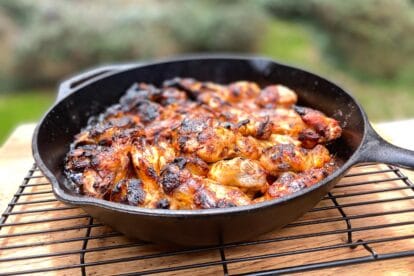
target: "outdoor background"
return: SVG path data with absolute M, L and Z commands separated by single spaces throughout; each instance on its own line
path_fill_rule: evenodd
M 23 122 L 36 121 L 53 102 L 58 82 L 68 76 L 91 67 L 103 64 L 169 56 L 181 53 L 202 52 L 236 52 L 255 53 L 307 69 L 325 76 L 352 92 L 365 108 L 372 121 L 393 120 L 399 118 L 414 117 L 414 0 L 311 0 L 203 1 L 141 0 L 137 1 L 121 0 L 89 1 L 85 0 L 59 1 L 48 0 L 38 1 L 0 0 L 0 145 L 15 126 Z

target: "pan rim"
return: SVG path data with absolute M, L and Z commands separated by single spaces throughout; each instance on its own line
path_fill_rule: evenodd
M 240 214 L 256 211 L 260 209 L 270 208 L 276 205 L 281 205 L 288 201 L 301 197 L 325 185 L 338 178 L 359 161 L 358 156 L 360 155 L 361 149 L 367 137 L 367 131 L 368 119 L 363 109 L 353 96 L 339 85 L 321 76 L 300 68 L 282 63 L 266 57 L 254 55 L 212 54 L 194 54 L 192 55 L 184 55 L 171 58 L 157 59 L 133 66 L 113 73 L 105 74 L 97 79 L 92 79 L 80 85 L 70 93 L 52 105 L 42 118 L 37 125 L 33 134 L 32 145 L 32 152 L 36 163 L 40 170 L 51 183 L 54 195 L 60 200 L 68 204 L 83 207 L 98 207 L 113 211 L 144 216 L 151 216 L 177 218 L 203 218 L 209 216 Z M 362 117 L 363 127 L 362 139 L 357 148 L 348 159 L 348 160 L 327 177 L 316 184 L 299 191 L 283 197 L 249 205 L 236 207 L 189 210 L 154 209 L 127 205 L 86 196 L 68 194 L 62 189 L 57 177 L 47 167 L 39 153 L 38 146 L 38 137 L 40 129 L 49 114 L 65 99 L 76 93 L 91 84 L 95 82 L 118 74 L 122 74 L 128 71 L 143 67 L 194 60 L 213 60 L 211 59 L 232 60 L 240 60 L 252 62 L 261 62 L 271 63 L 308 74 L 323 80 L 337 88 L 348 97 L 349 97 L 357 108 Z

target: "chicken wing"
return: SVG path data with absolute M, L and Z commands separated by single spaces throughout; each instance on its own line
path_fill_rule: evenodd
M 227 186 L 234 186 L 239 188 L 243 191 L 247 193 L 255 193 L 259 191 L 263 192 L 267 189 L 267 185 L 266 174 L 260 165 L 258 161 L 237 157 L 229 160 L 222 160 L 217 162 L 212 165 L 209 173 L 208 177 L 213 180 Z
M 317 143 L 325 143 L 331 141 L 340 137 L 342 130 L 340 126 L 338 121 L 332 118 L 327 117 L 326 115 L 319 111 L 309 108 L 296 106 L 295 110 L 301 117 L 305 124 L 306 124 L 311 128 L 304 128 L 299 135 L 299 139 L 313 145 Z
M 83 194 L 100 198 L 104 198 L 116 183 L 130 175 L 129 167 L 130 161 L 127 153 L 130 147 L 124 146 L 109 147 L 93 144 L 89 145 L 83 145 L 71 150 L 66 159 L 65 169 L 67 175 Z
M 176 150 L 189 154 L 194 154 L 206 162 L 215 162 L 228 157 L 232 154 L 231 150 L 236 140 L 236 135 L 233 131 L 219 125 L 214 126 L 214 123 L 212 119 L 204 116 L 205 117 L 193 118 L 188 117 L 184 119 L 179 127 L 174 130 L 172 134 L 173 138 L 173 144 Z
M 271 175 L 278 175 L 282 172 L 290 171 L 297 172 L 303 172 L 313 168 L 319 168 L 331 160 L 331 157 L 328 150 L 322 145 L 318 145 L 310 150 L 290 144 L 279 144 L 264 150 L 259 161 L 263 168 Z
M 290 172 L 285 172 L 281 174 L 275 182 L 270 185 L 266 196 L 271 198 L 275 198 L 282 197 L 287 195 L 301 190 L 307 187 L 309 187 L 315 184 L 330 174 L 335 168 L 335 164 L 327 163 L 323 167 L 319 168 L 313 168 L 305 172 L 298 173 Z

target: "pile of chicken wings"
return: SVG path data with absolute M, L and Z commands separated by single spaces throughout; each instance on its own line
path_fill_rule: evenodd
M 140 207 L 171 209 L 197 209 L 242 206 L 285 196 L 315 184 L 330 174 L 337 166 L 334 157 L 324 145 L 340 137 L 342 129 L 337 121 L 314 109 L 298 106 L 296 93 L 284 85 L 271 85 L 261 88 L 255 82 L 239 81 L 226 85 L 210 82 L 203 82 L 188 78 L 177 78 L 166 81 L 158 87 L 145 83 L 134 83 L 117 103 L 98 116 L 91 117 L 86 127 L 75 136 L 65 160 L 64 169 L 66 176 L 78 193 L 88 196 Z

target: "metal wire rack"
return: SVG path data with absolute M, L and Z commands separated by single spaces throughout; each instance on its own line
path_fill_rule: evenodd
M 146 242 L 132 241 L 95 220 L 78 208 L 64 205 L 54 198 L 50 185 L 35 165 L 29 171 L 0 219 L 0 274 L 15 275 L 54 272 L 83 275 L 120 274 L 128 275 L 160 273 L 245 275 L 253 273 L 261 275 L 301 272 L 322 269 L 330 269 L 334 271 L 341 266 L 414 256 L 414 222 L 412 215 L 414 211 L 414 184 L 396 167 L 379 164 L 367 164 L 355 168 L 314 208 L 299 220 L 288 225 L 284 229 L 267 234 L 250 241 L 199 248 L 183 249 L 155 245 Z

